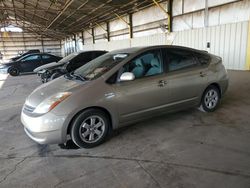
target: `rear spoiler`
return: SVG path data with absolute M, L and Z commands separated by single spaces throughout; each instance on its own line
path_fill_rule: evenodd
M 208 51 L 204 50 L 199 50 L 202 52 L 208 53 Z

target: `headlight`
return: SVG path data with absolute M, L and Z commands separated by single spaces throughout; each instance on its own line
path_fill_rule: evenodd
M 59 92 L 61 93 L 57 93 L 57 94 L 50 97 L 46 99 L 38 105 L 35 109 L 33 113 L 38 114 L 44 114 L 50 111 L 54 108 L 64 100 L 71 95 L 71 92 Z
M 1 64 L 0 63 L 0 68 L 6 68 L 8 66 Z

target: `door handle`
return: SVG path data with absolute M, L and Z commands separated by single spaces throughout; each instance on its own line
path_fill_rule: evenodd
M 200 72 L 200 77 L 205 77 L 207 74 L 203 72 Z
M 167 81 L 161 80 L 158 82 L 158 86 L 161 87 L 165 86 L 167 83 Z

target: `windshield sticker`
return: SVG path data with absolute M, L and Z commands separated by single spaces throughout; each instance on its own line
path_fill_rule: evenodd
M 129 55 L 127 54 L 117 54 L 113 56 L 114 61 L 115 60 L 119 59 L 123 59 L 127 57 Z

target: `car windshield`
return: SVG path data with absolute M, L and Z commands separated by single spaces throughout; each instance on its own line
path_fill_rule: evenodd
M 31 55 L 29 53 L 28 55 L 20 56 L 16 61 L 24 60 Z
M 78 53 L 71 53 L 71 54 L 65 57 L 59 61 L 57 62 L 60 63 L 66 63 L 70 61 L 75 57 L 80 54 Z
M 92 80 L 97 78 L 101 76 L 112 68 L 120 62 L 122 61 L 130 55 L 126 53 L 115 53 L 117 54 L 111 53 L 107 53 L 95 59 L 84 65 L 76 70 L 75 71 L 74 73 L 81 76 L 82 77 L 87 80 Z

